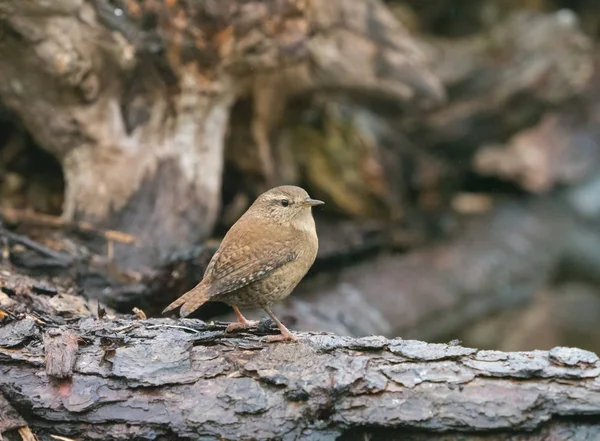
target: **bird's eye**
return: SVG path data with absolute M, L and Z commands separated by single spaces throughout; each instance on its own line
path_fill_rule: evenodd
M 282 201 L 281 199 L 281 205 L 284 207 L 288 207 L 289 205 L 289 201 L 287 199 L 283 199 Z

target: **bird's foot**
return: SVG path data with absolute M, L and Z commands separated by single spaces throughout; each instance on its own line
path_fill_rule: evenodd
M 290 332 L 289 331 L 286 333 L 282 333 L 278 335 L 272 335 L 265 337 L 265 341 L 269 343 L 274 342 L 285 342 L 294 343 L 299 341 L 298 337 L 297 337 Z
M 246 320 L 244 321 L 243 321 L 232 323 L 226 328 L 226 332 L 229 333 L 238 330 L 245 329 L 258 326 L 259 322 L 254 320 Z

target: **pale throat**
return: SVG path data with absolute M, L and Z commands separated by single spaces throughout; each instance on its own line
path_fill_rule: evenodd
M 294 229 L 305 232 L 315 234 L 316 230 L 314 219 L 310 210 L 305 211 L 300 213 L 292 219 L 291 224 Z

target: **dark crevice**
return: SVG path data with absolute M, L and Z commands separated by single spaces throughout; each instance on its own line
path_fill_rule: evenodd
M 475 432 L 466 430 L 449 431 L 438 433 L 432 433 L 431 431 L 410 429 L 400 425 L 398 427 L 383 429 L 379 428 L 355 427 L 346 429 L 335 441 L 363 441 L 367 440 L 388 441 L 493 441 L 508 441 L 517 439 L 521 441 L 545 441 L 550 439 L 563 440 L 574 440 L 589 441 L 600 439 L 600 426 L 597 417 L 590 416 L 588 417 L 555 417 L 548 422 L 533 430 L 529 431 L 509 429 L 485 430 Z M 577 438 L 572 438 L 574 431 L 578 433 Z

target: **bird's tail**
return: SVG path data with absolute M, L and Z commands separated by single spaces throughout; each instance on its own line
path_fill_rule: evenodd
M 201 282 L 200 284 L 177 299 L 164 309 L 162 313 L 164 314 L 182 305 L 180 309 L 180 315 L 182 318 L 187 316 L 193 312 L 208 300 L 206 293 L 206 289 Z

